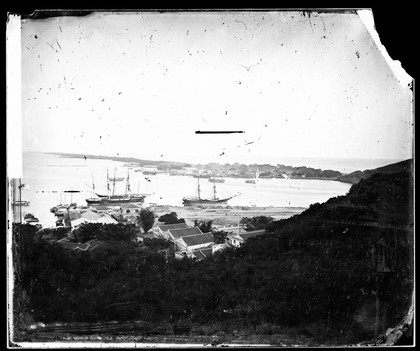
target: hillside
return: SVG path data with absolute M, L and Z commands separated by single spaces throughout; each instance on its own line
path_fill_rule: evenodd
M 16 266 L 19 262 L 20 284 L 15 291 L 16 296 L 25 296 L 18 305 L 19 311 L 26 311 L 36 322 L 51 323 L 55 322 L 90 323 L 118 321 L 124 325 L 131 321 L 140 321 L 147 326 L 149 334 L 165 336 L 178 334 L 216 336 L 220 342 L 236 340 L 278 340 L 282 343 L 284 332 L 292 344 L 302 343 L 307 338 L 318 344 L 336 345 L 353 344 L 372 339 L 398 324 L 405 316 L 410 306 L 413 288 L 413 173 L 397 163 L 391 167 L 395 173 L 376 173 L 352 186 L 347 196 L 336 197 L 322 204 L 315 204 L 301 214 L 270 224 L 266 234 L 248 239 L 242 247 L 223 251 L 202 261 L 166 259 L 151 248 L 145 250 L 130 241 L 111 241 L 92 252 L 68 252 L 39 238 L 35 228 L 29 225 L 14 228 L 14 250 L 20 240 L 20 260 L 14 255 Z M 40 335 L 32 334 L 35 341 Z
M 357 171 L 344 175 L 338 176 L 336 180 L 343 182 L 354 184 L 359 182 L 362 179 L 364 179 L 377 173 L 388 174 L 395 173 L 399 171 L 412 171 L 413 163 L 411 158 L 407 160 L 374 169 L 362 171 Z

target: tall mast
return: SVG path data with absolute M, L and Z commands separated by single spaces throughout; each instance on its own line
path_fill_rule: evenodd
M 199 200 L 200 198 L 200 189 L 199 178 L 200 180 L 199 174 L 197 178 L 198 182 L 198 189 L 197 187 L 198 195 Z
M 216 200 L 216 186 L 215 179 L 213 176 L 213 186 L 214 200 Z
M 129 175 L 129 169 L 127 172 L 126 186 L 126 190 L 125 193 L 127 196 L 127 193 L 130 193 L 131 189 L 130 190 Z
M 93 193 L 95 193 L 95 189 L 94 176 L 92 171 L 92 185 Z
M 115 185 L 116 173 L 116 169 L 114 169 L 114 173 L 113 184 L 112 196 L 114 196 L 115 189 Z
M 108 198 L 110 198 L 110 190 L 109 179 L 108 166 L 107 169 L 107 190 Z

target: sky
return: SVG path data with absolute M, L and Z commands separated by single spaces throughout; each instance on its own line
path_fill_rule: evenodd
M 389 65 L 360 17 L 355 13 L 327 13 L 290 11 L 254 12 L 229 12 L 125 13 L 99 12 L 83 17 L 61 17 L 38 20 L 21 20 L 22 146 L 23 151 L 65 152 L 199 163 L 281 163 L 282 158 L 361 158 L 406 159 L 412 157 L 412 92 Z M 243 133 L 212 135 L 195 134 L 198 131 L 243 131 Z

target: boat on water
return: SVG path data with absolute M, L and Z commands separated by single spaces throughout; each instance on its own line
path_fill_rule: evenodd
M 216 185 L 214 181 L 213 184 L 213 198 L 203 198 L 201 197 L 200 186 L 199 181 L 200 177 L 197 177 L 198 182 L 197 186 L 197 190 L 198 196 L 196 197 L 184 197 L 182 201 L 183 205 L 185 206 L 204 205 L 208 206 L 209 205 L 216 205 L 227 204 L 227 200 L 228 201 L 234 197 L 239 195 L 239 194 L 226 198 L 221 199 L 216 196 Z
M 106 197 L 90 198 L 86 199 L 86 202 L 90 205 L 114 205 L 114 206 L 127 203 L 143 203 L 145 198 L 147 195 L 136 196 L 134 195 L 126 195 L 128 196 L 110 197 Z
M 252 184 L 256 184 L 257 180 L 258 180 L 259 174 L 258 169 L 255 173 L 255 179 L 249 179 L 245 180 L 245 183 Z
M 197 174 L 193 174 L 192 177 L 197 178 L 212 178 L 212 176 L 207 174 L 203 174 L 201 175 Z
M 108 179 L 112 182 L 116 181 L 114 182 L 124 181 L 124 177 L 113 177 Z
M 125 194 L 115 194 L 115 186 L 116 178 L 114 175 L 112 194 L 109 193 L 110 189 L 108 171 L 107 172 L 107 186 L 108 194 L 106 195 L 99 194 L 95 192 L 95 186 L 93 181 L 93 188 L 92 186 L 93 191 L 97 197 L 85 199 L 88 205 L 104 205 L 117 206 L 121 204 L 130 203 L 143 203 L 145 198 L 149 194 L 132 194 L 131 192 L 129 180 L 129 170 L 127 173 Z
M 208 182 L 209 180 L 209 182 L 218 183 L 224 183 L 225 181 L 225 179 L 219 178 L 209 178 Z
M 27 214 L 25 214 L 24 219 L 26 223 L 35 223 L 33 222 L 38 223 L 39 221 L 40 220 L 33 215 L 34 214 L 29 213 Z
M 13 205 L 18 206 L 28 206 L 30 205 L 30 201 L 24 200 L 18 200 L 14 202 L 13 201 Z

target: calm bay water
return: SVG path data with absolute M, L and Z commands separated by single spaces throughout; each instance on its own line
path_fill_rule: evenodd
M 39 153 L 24 153 L 23 160 L 23 181 L 27 186 L 22 191 L 22 199 L 31 201 L 30 206 L 24 207 L 24 212 L 33 213 L 44 227 L 54 225 L 55 219 L 49 208 L 61 203 L 75 202 L 79 205 L 86 205 L 85 198 L 94 197 L 92 190 L 93 176 L 96 192 L 106 194 L 106 173 L 108 168 L 110 177 L 114 176 L 114 169 L 117 177 L 125 177 L 130 169 L 130 178 L 131 192 L 153 194 L 146 198 L 145 205 L 151 204 L 181 206 L 183 196 L 196 196 L 197 186 L 197 179 L 189 176 L 171 176 L 164 174 L 146 176 L 127 167 L 121 162 L 105 160 L 68 158 Z M 228 197 L 241 193 L 228 202 L 230 206 L 246 206 L 307 207 L 311 204 L 317 202 L 322 203 L 335 196 L 346 195 L 351 185 L 334 181 L 285 179 L 259 179 L 257 184 L 247 184 L 244 179 L 225 178 L 225 183 L 217 183 L 217 195 L 221 198 Z M 206 179 L 201 179 L 200 184 L 202 197 L 212 197 L 213 185 Z M 116 182 L 115 194 L 121 194 L 125 192 L 126 181 Z M 62 192 L 66 190 L 77 190 L 81 193 L 68 194 Z

